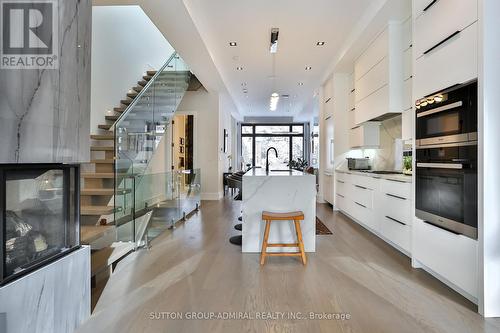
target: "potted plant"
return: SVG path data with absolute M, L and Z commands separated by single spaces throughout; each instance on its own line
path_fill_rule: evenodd
M 296 169 L 294 170 L 304 171 L 304 169 L 308 166 L 308 162 L 305 159 L 299 158 L 297 160 L 293 160 L 293 159 L 286 165 L 291 169 Z
M 403 173 L 407 175 L 411 175 L 412 173 L 412 156 L 403 156 Z

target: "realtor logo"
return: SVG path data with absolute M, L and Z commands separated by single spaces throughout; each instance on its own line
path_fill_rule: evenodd
M 0 16 L 1 20 L 0 29 L 1 42 L 0 63 L 0 68 L 5 69 L 56 69 L 59 67 L 58 54 L 58 21 L 57 0 L 34 0 L 28 1 L 0 0 Z

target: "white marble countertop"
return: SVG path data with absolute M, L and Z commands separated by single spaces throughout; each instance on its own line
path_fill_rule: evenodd
M 267 172 L 264 168 L 254 168 L 245 173 L 243 177 L 261 177 L 282 176 L 311 176 L 311 175 L 300 171 L 294 170 L 271 170 Z
M 408 175 L 400 174 L 376 174 L 368 172 L 364 172 L 352 170 L 337 169 L 336 172 L 339 172 L 348 174 L 352 174 L 370 177 L 380 179 L 385 179 L 398 181 L 410 183 L 412 182 L 412 176 Z

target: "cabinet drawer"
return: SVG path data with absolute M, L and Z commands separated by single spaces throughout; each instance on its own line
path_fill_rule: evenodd
M 358 185 L 369 189 L 374 190 L 378 189 L 379 185 L 379 179 L 372 177 L 368 176 L 356 175 L 351 175 L 351 183 L 354 185 Z
M 421 56 L 426 51 L 439 43 L 457 31 L 460 31 L 466 28 L 476 21 L 478 17 L 477 6 L 477 0 L 439 0 L 425 12 L 416 18 L 415 23 L 415 37 L 414 46 L 417 58 Z M 457 52 L 456 56 L 461 55 Z
M 343 197 L 348 196 L 348 192 L 347 188 L 349 185 L 349 184 L 342 180 L 337 179 L 336 182 L 336 193 L 345 196 Z
M 381 179 L 380 182 L 380 190 L 384 195 L 386 194 L 390 194 L 411 200 L 412 196 L 411 195 L 412 188 L 412 184 L 410 183 L 395 181 L 385 179 Z
M 414 97 L 418 99 L 456 84 L 463 83 L 476 78 L 478 73 L 478 46 L 477 23 L 475 23 L 442 45 L 416 60 L 416 65 L 414 79 Z
M 341 211 L 345 211 L 345 205 L 346 197 L 341 194 L 339 194 L 337 193 L 335 198 L 336 202 L 335 201 L 336 207 L 337 209 Z
M 429 268 L 474 297 L 478 297 L 477 282 L 477 256 L 478 246 L 477 241 L 461 235 L 456 235 L 424 222 L 418 219 L 414 221 L 412 232 L 412 254 L 414 258 Z
M 371 94 L 389 83 L 389 66 L 388 57 L 385 57 L 356 82 L 355 99 L 356 103 L 357 103 Z
M 357 201 L 348 200 L 346 204 L 350 206 L 351 213 L 349 214 L 358 222 L 362 224 L 372 230 L 378 232 L 379 229 L 377 220 L 375 217 L 373 210 L 365 207 Z
M 390 194 L 382 193 L 380 212 L 382 219 L 391 219 L 395 223 L 399 223 L 404 224 L 410 226 L 412 223 L 412 201 Z
M 409 225 L 404 225 L 394 221 L 386 217 L 382 217 L 380 225 L 380 233 L 387 239 L 393 243 L 409 253 L 411 252 L 411 230 Z
M 336 179 L 344 182 L 349 183 L 350 181 L 350 177 L 351 175 L 346 173 L 340 172 L 336 172 L 335 175 Z
M 389 33 L 387 27 L 382 33 L 378 35 L 376 39 L 372 42 L 359 58 L 356 60 L 354 68 L 355 69 L 354 76 L 354 80 L 357 81 L 364 75 L 376 64 L 386 56 L 387 56 L 388 52 L 389 43 L 388 38 Z
M 352 188 L 352 195 L 351 199 L 355 201 L 361 205 L 367 208 L 372 209 L 373 207 L 373 200 L 374 198 L 373 193 L 374 191 L 365 187 L 358 185 L 354 185 L 353 183 L 351 190 Z
M 362 100 L 358 103 L 356 103 L 356 113 L 355 118 L 356 124 L 361 124 L 367 121 L 371 120 L 389 112 L 389 85 L 386 85 Z

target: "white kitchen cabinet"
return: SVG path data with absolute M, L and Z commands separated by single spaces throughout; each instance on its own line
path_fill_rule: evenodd
M 478 242 L 462 235 L 456 235 L 415 218 L 412 229 L 412 254 L 413 258 L 426 267 L 453 284 L 474 298 L 478 298 L 478 278 L 477 274 L 478 270 Z
M 402 112 L 402 135 L 401 139 L 405 141 L 407 140 L 411 140 L 413 138 L 414 128 L 414 118 L 415 116 L 413 107 L 409 109 Z
M 407 80 L 407 79 L 411 78 L 413 72 L 412 69 L 412 60 L 413 62 L 412 55 L 412 47 L 410 47 L 403 52 L 403 80 Z
M 349 129 L 352 129 L 358 126 L 356 123 L 355 118 L 355 110 L 351 110 L 349 111 L 348 112 L 348 119 Z
M 357 127 L 350 130 L 349 135 L 349 143 L 351 148 L 359 148 L 378 147 L 380 144 L 380 122 L 367 122 L 362 125 Z
M 354 68 L 354 81 L 356 82 L 370 70 L 374 66 L 384 58 L 388 55 L 389 41 L 389 29 L 386 28 L 370 43 L 366 49 L 358 58 L 355 63 Z
M 355 78 L 356 124 L 361 124 L 367 121 L 377 120 L 390 114 L 398 114 L 402 112 L 403 78 L 403 54 L 404 50 L 403 23 L 395 22 L 390 22 L 382 33 L 373 41 L 359 58 L 355 61 Z
M 323 102 L 325 103 L 329 100 L 333 98 L 334 91 L 333 84 L 333 79 L 331 76 L 325 83 L 323 87 L 323 95 L 324 97 Z
M 324 172 L 324 179 L 323 198 L 324 200 L 333 205 L 334 203 L 334 178 L 333 173 L 328 172 Z
M 415 19 L 414 51 L 417 59 L 423 55 L 425 51 L 438 44 L 456 32 L 464 30 L 479 19 L 477 9 L 478 5 L 477 0 L 439 0 L 432 5 L 429 9 L 417 16 L 420 13 L 414 13 Z M 416 6 L 416 10 L 420 10 L 420 6 Z
M 404 51 L 411 47 L 413 38 L 412 31 L 412 17 L 410 16 L 403 22 L 402 27 L 402 50 Z
M 421 98 L 425 96 L 445 89 L 453 85 L 463 83 L 471 80 L 477 78 L 478 70 L 478 51 L 477 22 L 465 29 L 442 45 L 417 59 L 415 64 L 414 85 L 414 95 L 415 99 Z
M 385 86 L 389 84 L 389 61 L 388 57 L 385 57 L 356 82 L 355 95 L 355 102 L 358 103 L 363 99 L 367 97 L 374 92 Z

